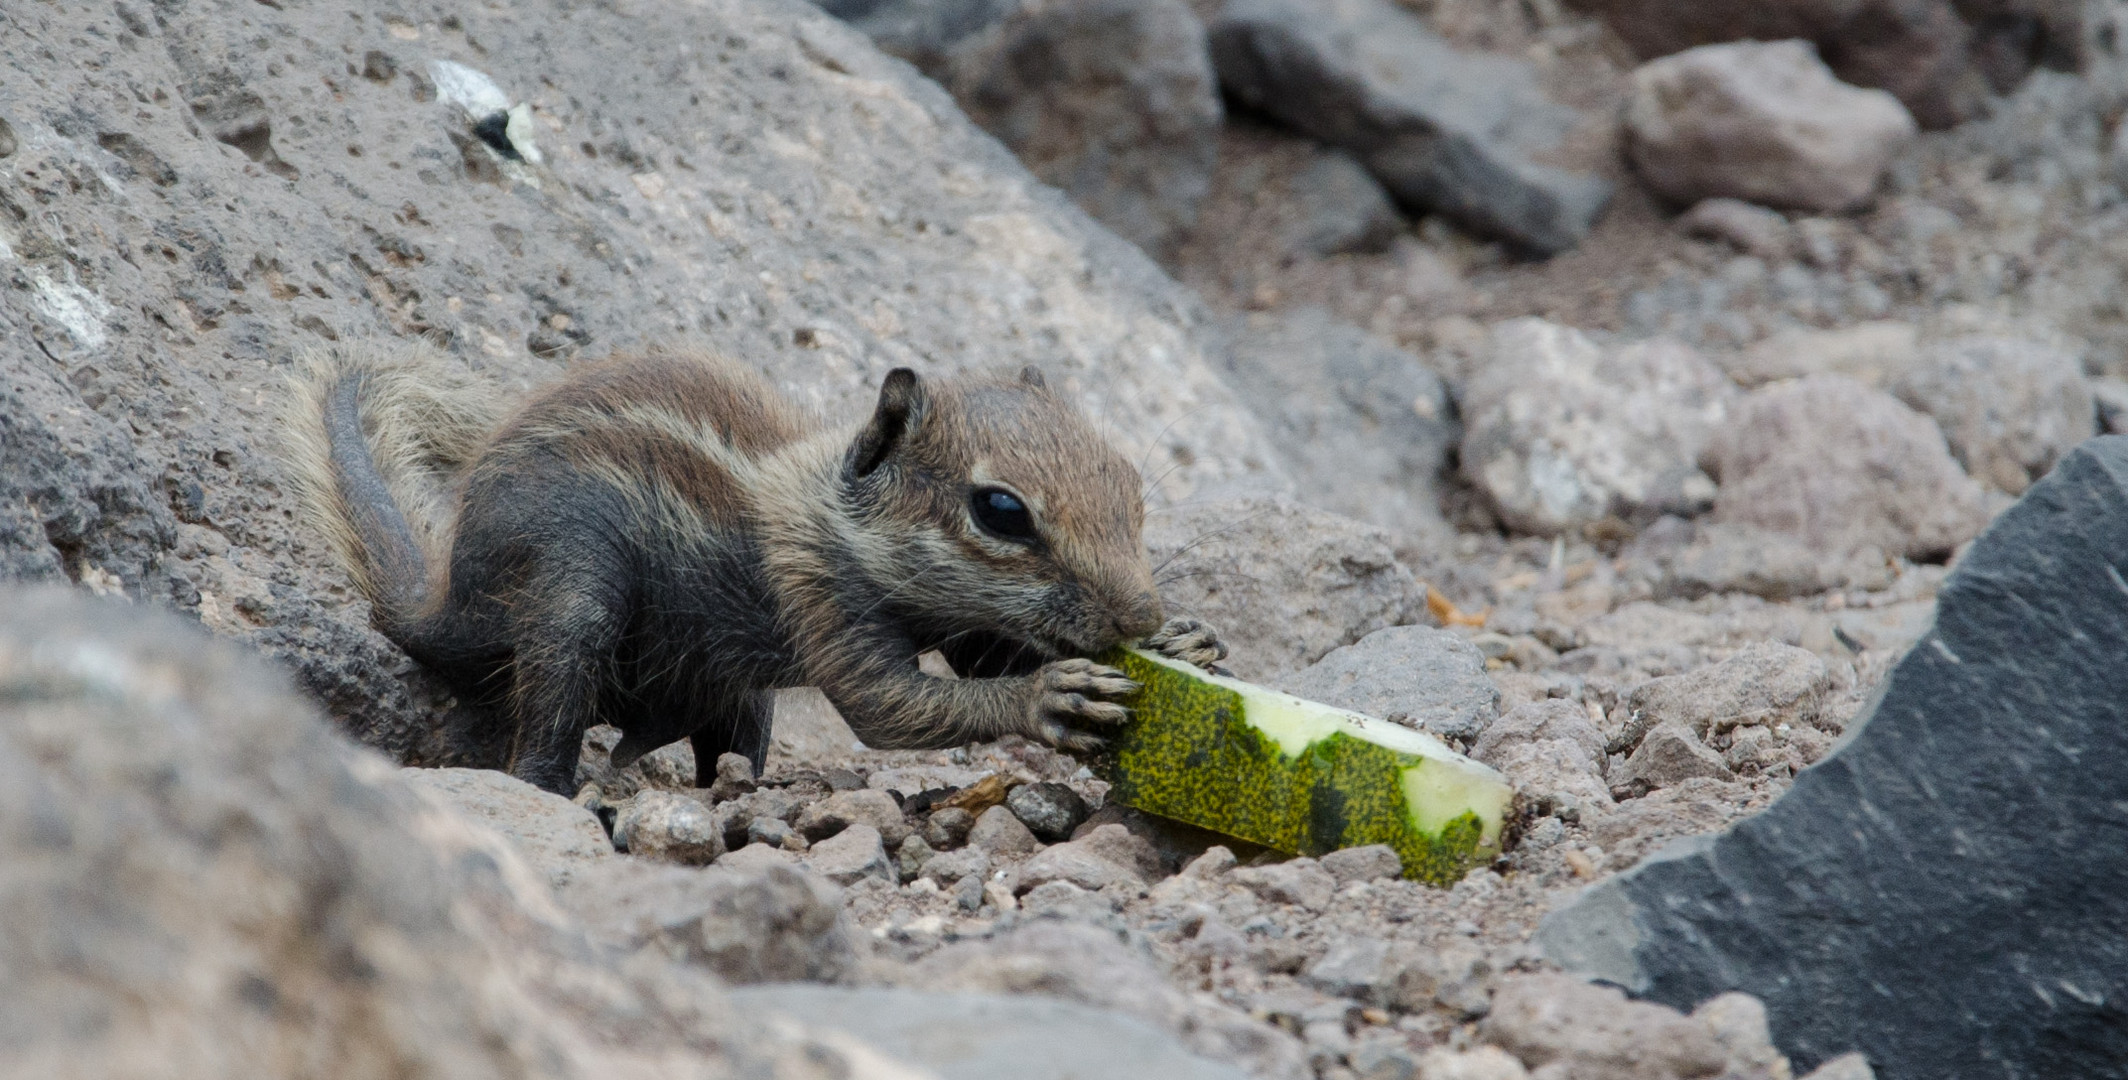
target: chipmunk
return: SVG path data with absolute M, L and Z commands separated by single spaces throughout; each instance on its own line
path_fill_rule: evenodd
M 691 738 L 703 787 L 727 751 L 764 765 L 775 688 L 818 686 L 868 746 L 931 749 L 1018 733 L 1070 750 L 1099 746 L 1100 732 L 1125 720 L 1132 680 L 1086 658 L 1139 637 L 1166 654 L 1208 666 L 1226 655 L 1211 628 L 1187 618 L 1166 623 L 1142 543 L 1141 478 L 1032 367 L 1015 377 L 926 380 L 904 367 L 885 375 L 872 416 L 851 435 L 817 426 L 746 368 L 713 356 L 659 351 L 582 366 L 507 413 L 434 348 L 338 347 L 312 356 L 293 385 L 288 464 L 307 513 L 368 599 L 382 633 L 509 725 L 511 773 L 546 790 L 571 795 L 582 735 L 599 722 L 619 727 L 616 768 L 679 738 Z M 962 678 L 925 675 L 917 657 L 937 649 Z

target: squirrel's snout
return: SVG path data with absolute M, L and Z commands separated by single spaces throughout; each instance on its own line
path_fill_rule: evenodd
M 1136 641 L 1158 630 L 1163 620 L 1163 606 L 1157 595 L 1149 591 L 1144 591 L 1131 598 L 1111 620 L 1120 640 Z

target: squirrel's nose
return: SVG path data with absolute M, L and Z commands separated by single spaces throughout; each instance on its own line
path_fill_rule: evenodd
M 1124 607 L 1123 611 L 1112 619 L 1112 623 L 1120 638 L 1127 640 L 1136 640 L 1154 632 L 1162 625 L 1163 605 L 1156 594 L 1146 591 L 1134 596 Z

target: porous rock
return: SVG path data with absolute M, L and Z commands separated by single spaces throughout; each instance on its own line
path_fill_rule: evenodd
M 499 834 L 407 786 L 396 769 L 340 739 L 283 675 L 173 617 L 58 590 L 0 589 L 0 818 L 21 826 L 0 831 L 0 893 L 8 898 L 0 961 L 6 966 L 9 1075 L 281 1076 L 296 1062 L 331 1062 L 338 1074 L 556 1078 L 653 1073 L 702 1077 L 815 1069 L 825 1054 L 872 1078 L 889 1074 L 877 1053 L 769 1029 L 735 1011 L 714 982 L 681 968 L 619 964 L 586 950 L 544 881 Z
M 591 810 L 498 771 L 455 768 L 402 770 L 402 775 L 414 789 L 433 793 L 461 812 L 509 839 L 533 867 L 545 875 L 551 887 L 561 889 L 582 874 L 614 857 L 614 844 Z
M 733 993 L 735 1003 L 820 1027 L 849 1033 L 943 1080 L 988 1080 L 1009 1075 L 1017 1080 L 1076 1080 L 1100 1076 L 1156 1076 L 1178 1080 L 1243 1080 L 1250 1075 L 1232 1064 L 1220 1063 L 1176 1046 L 1173 1035 L 1143 1018 L 1113 1007 L 1041 997 L 897 987 L 782 986 L 744 988 Z
M 1628 154 L 1644 183 L 1663 196 L 1684 205 L 1710 198 L 1727 197 L 1784 208 L 1829 212 L 1846 210 L 1871 196 L 1887 166 L 1918 130 L 1907 110 L 1890 93 L 1841 84 L 1805 41 L 1779 41 L 1702 46 L 1647 63 L 1634 72 L 1624 118 Z
M 889 976 L 931 990 L 1039 995 L 1111 1009 L 1142 1019 L 1165 1031 L 1185 1049 L 1212 1060 L 1236 1065 L 1260 1080 L 1307 1080 L 1314 1075 L 1299 1041 L 1279 1028 L 1253 1021 L 1247 1015 L 1206 995 L 1190 995 L 1168 983 L 1147 951 L 1131 945 L 1114 932 L 1081 922 L 1039 919 L 986 939 L 969 939 L 947 945 L 917 965 Z
M 1796 537 L 1829 554 L 1847 554 L 1870 546 L 1884 553 L 1915 558 L 1940 557 L 1979 532 L 1988 519 L 1980 487 L 1956 464 L 1937 425 L 1891 396 L 1839 375 L 1817 375 L 1755 391 L 1736 404 L 1730 419 L 1709 439 L 1704 459 L 1721 483 L 1714 509 L 1715 520 L 1750 524 Z
M 891 882 L 899 882 L 897 869 L 887 853 L 879 831 L 870 825 L 853 824 L 822 841 L 812 845 L 803 858 L 805 865 L 830 881 L 847 886 L 866 878 L 875 878 Z
M 989 856 L 980 849 L 969 847 L 953 851 L 935 854 L 925 862 L 919 872 L 920 876 L 934 880 L 943 886 L 953 884 L 971 875 L 981 878 L 989 873 L 992 864 Z
M 405 761 L 500 766 L 508 747 L 436 738 L 449 697 L 376 632 L 318 534 L 299 518 L 278 454 L 281 373 L 300 350 L 337 341 L 431 335 L 482 381 L 514 390 L 551 379 L 573 361 L 662 341 L 712 346 L 751 365 L 806 406 L 841 420 L 870 409 L 882 373 L 904 363 L 936 376 L 976 363 L 1011 370 L 1034 362 L 1094 412 L 1133 461 L 1150 451 L 1166 497 L 1183 498 L 1200 482 L 1275 475 L 1259 427 L 1210 371 L 1202 306 L 1145 258 L 1031 176 L 931 83 L 828 16 L 794 5 L 722 0 L 657 13 L 541 0 L 500 8 L 410 7 L 358 21 L 339 8 L 207 0 L 153 19 L 102 6 L 53 9 L 0 37 L 0 69 L 16 151 L 0 161 L 12 191 L 38 176 L 35 212 L 10 213 L 6 288 L 0 288 L 0 369 L 10 390 L 0 525 L 9 573 L 59 574 L 171 603 L 289 663 L 346 729 Z M 431 73 L 444 60 L 460 65 L 524 113 L 540 162 L 504 157 Z M 173 524 L 193 524 L 229 546 L 174 554 Z
M 942 807 L 931 812 L 926 818 L 922 834 L 927 842 L 936 850 L 951 850 L 967 843 L 976 820 L 967 810 L 957 807 Z
M 1595 986 L 1567 976 L 1547 973 L 1512 975 L 1501 981 L 1481 1029 L 1484 1039 L 1507 1050 L 1528 1066 L 1540 1070 L 1560 1062 L 1559 1075 L 1605 1080 L 1672 1080 L 1720 1075 L 1729 1056 L 1710 1030 L 1668 1007 L 1629 1000 L 1616 988 Z
M 1686 673 L 1654 679 L 1633 689 L 1625 702 L 1633 716 L 1621 749 L 1630 749 L 1638 740 L 1633 728 L 1647 729 L 1662 723 L 1677 723 L 1702 740 L 1742 725 L 1819 724 L 1825 699 L 1832 686 L 1832 677 L 1824 661 L 1814 653 L 1789 645 L 1756 641 L 1721 662 Z
M 669 959 L 700 965 L 730 983 L 800 980 L 833 981 L 854 966 L 856 956 L 843 918 L 841 893 L 818 876 L 783 864 L 741 871 L 724 862 L 702 870 L 628 860 L 614 860 L 580 875 L 558 894 L 562 905 L 577 917 L 588 935 L 602 943 L 629 950 L 652 948 Z
M 991 807 L 978 817 L 967 838 L 968 845 L 994 856 L 1010 857 L 1029 854 L 1041 848 L 1040 840 L 1007 808 L 1001 805 Z
M 1073 832 L 1087 817 L 1088 808 L 1084 800 L 1067 785 L 1054 782 L 1039 782 L 1015 786 L 1008 794 L 1006 804 L 1008 809 L 1040 839 L 1051 842 L 1069 840 Z
M 1318 859 L 1318 864 L 1342 885 L 1354 882 L 1377 880 L 1398 877 L 1401 872 L 1401 860 L 1392 847 L 1382 844 L 1371 844 L 1327 853 Z
M 1518 791 L 1552 812 L 1578 813 L 1581 808 L 1602 808 L 1612 801 L 1604 775 L 1604 739 L 1581 705 L 1562 699 L 1548 699 L 1516 706 L 1489 726 L 1470 751 L 1472 757 L 1501 771 Z
M 889 792 L 873 789 L 836 791 L 823 800 L 808 805 L 798 812 L 793 826 L 809 840 L 816 843 L 837 834 L 852 825 L 863 824 L 875 829 L 886 844 L 897 847 L 910 832 L 900 806 Z
M 1134 871 L 1092 851 L 1083 841 L 1052 845 L 1042 850 L 1021 867 L 1017 891 L 1025 892 L 1054 881 L 1062 881 L 1089 891 L 1099 891 L 1113 885 L 1142 885 L 1143 881 Z
M 1919 360 L 1888 387 L 1894 395 L 1937 421 L 1953 454 L 1973 477 L 2015 496 L 2077 444 L 2095 434 L 2096 407 L 2077 355 L 2036 341 L 1968 336 L 1925 348 Z
M 614 843 L 636 856 L 684 864 L 706 865 L 726 852 L 723 835 L 708 806 L 693 797 L 668 791 L 647 789 L 639 792 L 619 809 L 614 828 Z
M 1310 911 L 1319 911 L 1328 906 L 1337 885 L 1337 880 L 1320 867 L 1314 859 L 1302 857 L 1262 866 L 1239 868 L 1227 875 L 1227 880 L 1248 889 L 1261 899 L 1273 903 L 1294 905 Z
M 1802 774 L 1770 809 L 1609 880 L 1548 917 L 1538 936 L 1547 957 L 1571 970 L 1606 979 L 1651 1000 L 1685 1006 L 1734 989 L 1763 999 L 1775 1038 L 1802 1070 L 1857 1049 L 1887 1078 L 1955 1074 L 1979 1059 L 2003 1077 L 2104 1075 L 2119 1068 L 2121 1041 L 2115 1002 L 2128 994 L 2128 944 L 2112 931 L 2127 917 L 2128 862 L 2092 853 L 2110 849 L 2119 827 L 2095 807 L 2110 805 L 2128 768 L 2118 732 L 2119 703 L 2128 689 L 2115 653 L 2128 628 L 2120 584 L 2128 549 L 2128 437 L 2091 439 L 2037 483 L 1967 551 L 1939 591 L 1934 628 L 1900 661 L 1837 752 Z M 2038 995 L 2032 985 L 2078 989 Z
M 941 77 L 971 118 L 1009 147 L 1036 176 L 1064 191 L 1099 221 L 1152 254 L 1167 254 L 1194 223 L 1217 162 L 1223 111 L 1206 47 L 1205 29 L 1184 0 L 1048 0 L 1027 4 L 955 46 Z
M 1920 358 L 1919 329 L 1911 323 L 1895 320 L 1874 320 L 1829 330 L 1804 327 L 1786 328 L 1724 359 L 1725 368 L 1734 380 L 1747 387 L 1815 374 L 1843 375 L 1880 390 L 1902 377 Z
M 1405 535 L 1423 538 L 1446 532 L 1437 503 L 1439 475 L 1460 434 L 1445 384 L 1419 357 L 1312 306 L 1275 313 L 1255 313 L 1233 320 L 1223 372 L 1242 400 L 1262 418 L 1280 450 L 1285 473 L 1296 481 L 1297 497 L 1307 503 Z
M 1530 1075 L 1520 1061 L 1496 1046 L 1479 1046 L 1467 1051 L 1458 1051 L 1443 1047 L 1432 1048 L 1420 1057 L 1416 1066 L 1416 1080 L 1525 1080 Z
M 1144 536 L 1169 612 L 1201 618 L 1213 626 L 1233 653 L 1227 664 L 1248 679 L 1263 681 L 1309 666 L 1335 648 L 1353 643 L 1377 629 L 1411 622 L 1424 609 L 1425 589 L 1396 558 L 1393 537 L 1382 529 L 1284 499 L 1251 497 L 1152 509 L 1148 514 Z
M 1463 397 L 1462 469 L 1512 528 L 1547 536 L 1613 517 L 1647 521 L 1666 513 L 1693 514 L 1703 509 L 1715 498 L 1714 484 L 1696 464 L 1701 448 L 1730 410 L 1734 388 L 1714 365 L 1683 343 L 1658 339 L 1617 348 L 1603 348 L 1576 329 L 1533 318 L 1506 321 L 1493 331 L 1487 358 L 1470 376 Z
M 1622 767 L 1613 769 L 1609 779 L 1614 796 L 1635 797 L 1655 789 L 1669 787 L 1686 780 L 1703 777 L 1726 780 L 1734 778 L 1721 755 L 1706 745 L 1688 728 L 1672 720 L 1656 725 L 1646 733 Z
M 1499 691 L 1487 674 L 1484 655 L 1463 636 L 1431 627 L 1401 626 L 1377 630 L 1356 643 L 1332 651 L 1317 663 L 1278 682 L 1279 688 L 1297 696 L 1351 710 L 1466 743 L 1477 739 L 1498 713 Z
M 1598 177 L 1539 163 L 1585 120 L 1544 97 L 1528 64 L 1507 57 L 1464 53 L 1449 45 L 1416 16 L 1384 0 L 1336 0 L 1310 4 L 1292 0 L 1229 0 L 1209 27 L 1213 62 L 1228 94 L 1360 159 L 1399 200 L 1544 255 L 1566 250 L 1580 241 L 1609 200 L 1610 186 Z

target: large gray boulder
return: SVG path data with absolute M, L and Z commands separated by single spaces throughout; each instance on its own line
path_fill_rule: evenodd
M 1539 254 L 1553 254 L 1578 244 L 1609 201 L 1610 185 L 1598 177 L 1539 162 L 1585 119 L 1542 95 L 1531 67 L 1521 59 L 1459 52 L 1412 14 L 1385 0 L 1230 0 L 1210 26 L 1213 62 L 1229 95 L 1311 135 L 1355 154 L 1398 199 Z
M 64 577 L 176 607 L 287 660 L 348 730 L 400 757 L 435 762 L 459 751 L 433 734 L 444 695 L 368 626 L 368 613 L 300 520 L 276 455 L 277 392 L 291 355 L 334 339 L 431 335 L 483 379 L 515 390 L 553 376 L 567 364 L 655 341 L 715 348 L 753 365 L 807 406 L 853 425 L 885 370 L 1040 365 L 1162 482 L 1155 501 L 1274 472 L 1258 427 L 1206 364 L 1206 315 L 1148 260 L 1031 176 L 931 83 L 806 5 L 758 0 L 632 8 L 538 0 L 499 8 L 422 4 L 374 15 L 333 6 L 205 0 L 175 8 L 42 7 L 0 36 L 0 109 L 15 148 L 0 160 L 0 381 L 1 573 Z
M 861 1076 L 888 1076 L 880 1056 L 844 1035 L 808 1036 L 791 1024 L 773 1028 L 735 1009 L 715 983 L 681 968 L 619 963 L 587 946 L 533 867 L 500 835 L 409 787 L 389 763 L 338 738 L 282 675 L 172 616 L 60 589 L 0 587 L 0 922 L 0 1026 L 7 1046 L 0 1077 L 292 1077 L 318 1075 L 417 1075 L 473 1078 L 794 1075 L 831 1060 Z
M 1235 392 L 1257 413 L 1278 445 L 1283 470 L 1296 481 L 1298 496 L 1311 504 L 1382 527 L 1413 542 L 1434 542 L 1448 531 L 1437 502 L 1440 474 L 1461 433 L 1444 381 L 1416 355 L 1314 307 L 1279 313 L 1254 313 L 1230 323 L 1232 342 L 1222 368 Z
M 2128 873 L 2118 801 L 2128 770 L 2119 716 L 2128 681 L 2117 655 L 2128 634 L 2128 437 L 2090 440 L 2003 514 L 1962 559 L 1939 595 L 1934 627 L 1900 662 L 1843 744 L 1767 810 L 1720 835 L 1691 840 L 1598 887 L 1548 918 L 1538 938 L 1552 961 L 1657 1001 L 1684 1008 L 1728 989 L 1763 997 L 1775 1038 L 1803 1070 L 1850 1049 L 1862 1049 L 1881 1078 L 1904 1080 L 1984 1072 L 2003 1077 L 2121 1076 L 2127 1049 L 2119 1002 L 2128 998 Z
M 1005 143 L 1036 176 L 1064 191 L 1094 217 L 1156 257 L 1171 253 L 1197 219 L 1197 209 L 1211 189 L 1223 112 L 1201 22 L 1183 0 L 1048 0 L 1028 5 L 957 47 L 945 65 L 942 78 L 971 118 Z

